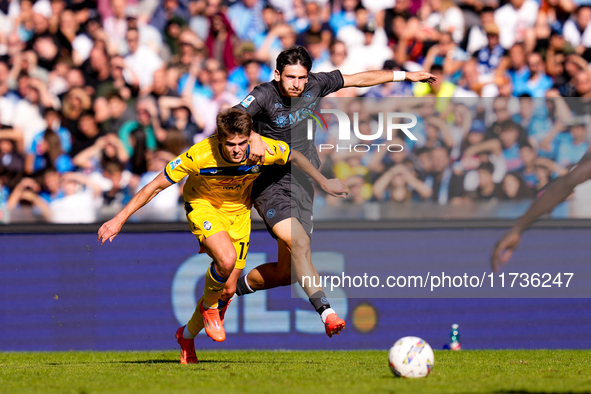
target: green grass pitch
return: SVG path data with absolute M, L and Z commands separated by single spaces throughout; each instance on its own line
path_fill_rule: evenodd
M 200 393 L 332 393 L 336 394 L 355 393 L 572 393 L 591 392 L 591 351 L 561 350 L 527 350 L 471 351 L 462 350 L 458 352 L 435 351 L 435 366 L 430 376 L 422 379 L 410 379 L 394 378 L 387 365 L 387 351 L 197 351 L 201 362 L 196 365 L 179 365 L 177 351 L 121 352 L 0 352 L 0 393 Z

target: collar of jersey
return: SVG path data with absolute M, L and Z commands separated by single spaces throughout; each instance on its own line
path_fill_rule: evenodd
M 237 165 L 237 164 L 241 164 L 248 160 L 249 154 L 250 145 L 247 146 L 246 157 L 247 159 L 239 163 L 231 162 L 233 161 L 228 161 L 225 157 L 223 153 L 222 145 L 220 144 L 218 144 L 218 146 L 219 152 L 223 160 L 227 163 Z

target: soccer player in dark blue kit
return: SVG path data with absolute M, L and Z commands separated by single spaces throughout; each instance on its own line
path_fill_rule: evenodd
M 307 119 L 310 112 L 315 109 L 321 98 L 346 87 L 367 87 L 389 82 L 404 81 L 433 83 L 436 77 L 426 72 L 368 71 L 345 76 L 338 70 L 326 73 L 311 73 L 312 61 L 304 47 L 293 47 L 280 53 L 277 58 L 277 68 L 274 73 L 274 80 L 258 86 L 236 107 L 252 114 L 255 133 L 251 135 L 251 160 L 257 161 L 264 157 L 264 153 L 267 148 L 259 136 L 263 136 L 287 142 L 293 150 L 301 152 L 317 169 L 321 165 L 313 140 L 307 139 Z M 278 242 L 278 262 L 260 265 L 238 280 L 236 294 L 240 296 L 260 290 L 289 285 L 303 277 L 316 278 L 312 283 L 300 283 L 325 325 L 326 334 L 330 337 L 345 328 L 345 323 L 330 306 L 322 287 L 315 287 L 313 283 L 320 283 L 320 278 L 311 260 L 310 239 L 313 230 L 312 213 L 314 190 L 309 177 L 299 170 L 286 168 L 276 168 L 260 176 L 253 186 L 252 199 L 269 232 Z M 292 260 L 296 275 L 291 273 Z

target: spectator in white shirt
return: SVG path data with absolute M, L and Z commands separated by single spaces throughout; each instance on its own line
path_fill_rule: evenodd
M 134 28 L 129 28 L 126 34 L 126 38 L 129 48 L 129 54 L 124 58 L 126 66 L 130 68 L 135 74 L 138 77 L 140 88 L 148 88 L 153 82 L 153 74 L 163 66 L 163 61 L 151 48 L 139 44 L 139 35 L 138 30 Z
M 591 7 L 587 6 L 581 6 L 573 16 L 565 22 L 563 32 L 565 40 L 573 46 L 580 55 L 586 48 L 591 48 L 591 29 L 590 25 L 591 19 Z
M 510 0 L 510 2 L 496 10 L 494 16 L 494 23 L 498 26 L 500 33 L 500 43 L 503 48 L 508 49 L 516 43 L 525 42 L 528 50 L 532 50 L 535 45 L 535 34 L 534 27 L 537 17 L 539 5 L 535 0 Z

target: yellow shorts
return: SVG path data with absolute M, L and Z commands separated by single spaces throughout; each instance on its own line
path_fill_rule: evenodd
M 244 269 L 245 263 L 248 252 L 251 227 L 250 211 L 236 215 L 230 215 L 219 211 L 212 207 L 185 203 L 185 209 L 187 213 L 187 218 L 191 231 L 202 244 L 203 239 L 207 238 L 219 232 L 223 231 L 227 232 L 236 250 L 237 256 L 235 269 Z M 205 252 L 205 248 L 202 245 L 199 254 Z

